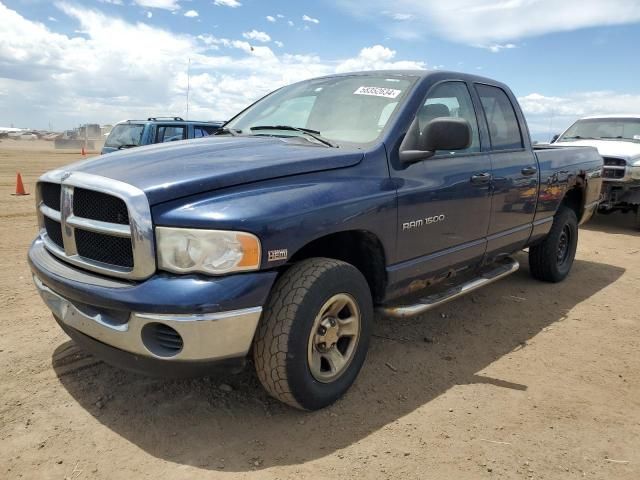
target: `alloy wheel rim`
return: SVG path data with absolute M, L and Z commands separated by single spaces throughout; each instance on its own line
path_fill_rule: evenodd
M 360 310 L 355 300 L 351 295 L 340 293 L 331 297 L 324 303 L 314 321 L 308 341 L 308 366 L 313 377 L 318 381 L 324 383 L 329 383 L 338 379 L 348 368 L 353 359 L 360 336 L 361 324 L 361 315 Z

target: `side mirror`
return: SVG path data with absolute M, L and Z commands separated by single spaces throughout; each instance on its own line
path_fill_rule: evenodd
M 560 136 L 560 134 L 555 134 L 552 138 L 550 143 L 555 143 L 558 139 Z
M 418 150 L 405 150 L 401 149 L 399 153 L 400 160 L 404 163 L 413 163 L 433 156 L 437 150 L 464 150 L 470 146 L 472 137 L 470 123 L 464 119 L 452 117 L 439 117 L 430 121 L 423 129 L 417 146 Z

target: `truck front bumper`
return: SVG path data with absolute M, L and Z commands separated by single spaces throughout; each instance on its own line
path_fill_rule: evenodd
M 35 284 L 42 298 L 62 328 L 80 345 L 102 359 L 128 369 L 151 374 L 172 375 L 199 374 L 209 366 L 219 362 L 235 364 L 242 363 L 249 350 L 268 294 L 275 279 L 276 272 L 262 272 L 214 278 L 158 274 L 143 282 L 133 283 L 116 280 L 92 274 L 67 265 L 49 254 L 40 240 L 35 240 L 29 252 L 29 260 Z

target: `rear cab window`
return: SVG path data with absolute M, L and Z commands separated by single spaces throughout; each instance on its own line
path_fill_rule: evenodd
M 480 98 L 486 118 L 490 136 L 492 150 L 508 150 L 523 149 L 524 145 L 519 123 L 512 103 L 506 93 L 500 88 L 488 85 L 476 84 L 476 90 Z

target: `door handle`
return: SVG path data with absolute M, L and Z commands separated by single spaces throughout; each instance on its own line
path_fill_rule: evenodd
M 528 176 L 533 175 L 537 173 L 537 168 L 534 166 L 527 166 L 522 169 L 521 172 L 523 175 Z
M 492 176 L 491 174 L 487 172 L 482 172 L 484 173 L 480 173 L 472 175 L 470 181 L 474 184 L 480 185 L 489 183 L 491 180 Z

